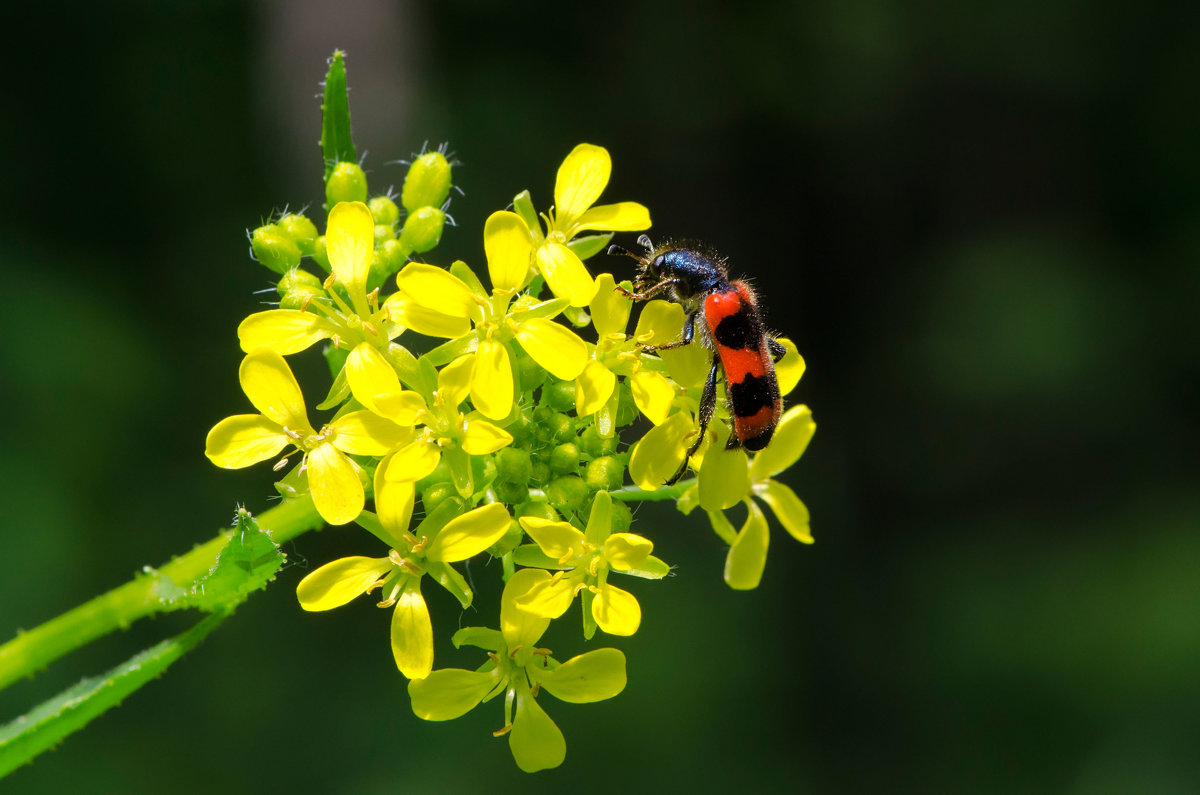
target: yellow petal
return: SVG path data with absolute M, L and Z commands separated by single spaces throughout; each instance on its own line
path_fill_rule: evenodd
M 470 393 L 473 404 L 485 416 L 494 420 L 502 420 L 512 411 L 514 389 L 511 365 L 508 352 L 504 345 L 494 340 L 486 339 L 479 343 L 475 358 L 475 363 L 470 385 Z
M 755 491 L 771 508 L 777 519 L 792 536 L 802 543 L 809 544 L 813 543 L 810 527 L 810 516 L 807 508 L 790 487 L 777 481 L 769 480 L 762 484 L 756 485 Z
M 635 202 L 622 202 L 618 203 L 591 207 L 573 224 L 572 232 L 591 230 L 618 231 L 639 231 L 647 229 L 651 226 L 649 211 L 645 206 Z
M 414 714 L 423 719 L 433 721 L 455 720 L 473 709 L 498 683 L 499 671 L 495 669 L 487 672 L 470 671 L 461 669 L 439 669 L 424 679 L 409 681 L 408 689 Z
M 685 320 L 684 310 L 678 304 L 659 300 L 652 300 L 645 305 L 635 328 L 635 339 L 642 345 L 661 345 L 670 343 L 681 339 Z M 711 367 L 712 356 L 697 339 L 691 345 L 657 352 L 667 368 L 667 372 L 676 383 L 686 388 L 697 386 L 703 383 Z
M 626 659 L 621 651 L 610 648 L 601 648 L 576 656 L 554 669 L 543 669 L 538 671 L 538 679 L 543 688 L 560 700 L 572 703 L 592 703 L 610 698 L 620 693 L 626 685 Z
M 653 550 L 653 544 L 650 540 L 638 535 L 630 533 L 614 533 L 607 538 L 604 543 L 604 555 L 610 566 L 614 569 L 620 571 L 628 571 L 636 568 L 642 564 Z
M 391 646 L 395 661 L 400 672 L 410 679 L 422 679 L 430 674 L 433 661 L 433 641 L 432 626 L 427 606 L 419 588 L 420 578 L 412 577 L 396 603 L 391 624 Z
M 631 377 L 631 385 L 634 401 L 640 411 L 655 425 L 661 425 L 667 418 L 676 394 L 676 388 L 668 379 L 658 372 L 646 369 L 640 369 Z
M 600 336 L 614 333 L 625 334 L 632 305 L 631 300 L 616 289 L 614 277 L 608 273 L 601 273 L 596 279 L 597 290 L 590 305 L 590 310 L 595 328 Z
M 803 404 L 788 409 L 783 415 L 770 443 L 766 448 L 755 455 L 750 471 L 751 479 L 759 480 L 776 474 L 785 470 L 794 464 L 803 454 L 812 438 L 816 427 L 809 408 Z
M 382 456 L 412 440 L 413 430 L 412 426 L 401 425 L 367 410 L 360 410 L 343 415 L 328 425 L 333 433 L 330 441 L 338 450 L 353 455 Z
M 405 293 L 397 292 L 385 300 L 383 307 L 389 321 L 426 336 L 454 339 L 465 335 L 471 331 L 471 322 L 469 318 L 450 315 L 421 305 Z
M 522 596 L 515 601 L 519 608 L 537 616 L 553 619 L 562 616 L 570 606 L 575 596 L 575 583 L 563 577 L 559 577 L 542 581 L 534 585 Z
M 502 503 L 493 503 L 470 511 L 453 519 L 441 529 L 427 548 L 426 557 L 433 561 L 452 562 L 464 560 L 480 553 L 497 542 L 509 529 L 512 518 Z
M 354 520 L 361 512 L 365 503 L 364 491 L 356 470 L 347 457 L 329 443 L 319 445 L 309 452 L 306 460 L 309 488 L 317 511 L 328 524 L 341 525 Z
M 484 244 L 490 278 L 494 289 L 518 290 L 526 284 L 530 271 L 530 257 L 532 246 L 529 228 L 517 214 L 509 211 L 499 211 L 493 213 L 486 221 L 484 233 Z
M 374 584 L 391 570 L 392 564 L 388 558 L 373 558 L 356 556 L 339 559 L 320 567 L 303 578 L 297 587 L 297 597 L 302 608 L 307 611 L 323 611 L 341 606 L 369 590 Z
M 592 603 L 592 614 L 600 628 L 609 634 L 627 636 L 634 634 L 640 626 L 641 614 L 640 605 L 631 593 L 611 585 L 601 586 Z
M 558 560 L 568 560 L 583 554 L 585 537 L 581 531 L 566 522 L 549 520 L 538 517 L 523 517 L 518 520 L 523 528 L 548 557 Z
M 561 731 L 531 694 L 527 691 L 518 693 L 515 702 L 513 727 L 509 735 L 510 750 L 518 767 L 526 774 L 558 767 L 565 760 L 566 748 L 565 739 Z
M 775 366 L 777 378 L 781 395 L 787 395 L 794 389 L 805 371 L 806 365 L 795 344 L 792 340 L 780 337 L 777 341 L 784 346 L 786 352 L 784 356 Z
M 589 362 L 587 344 L 577 335 L 565 326 L 545 318 L 532 318 L 520 323 L 515 337 L 526 352 L 542 367 L 561 380 L 574 380 Z
M 411 480 L 389 480 L 386 476 L 388 460 L 386 458 L 376 469 L 374 481 L 374 495 L 376 515 L 385 529 L 398 539 L 408 528 L 411 521 L 415 499 L 415 483 Z
M 715 441 L 707 448 L 698 474 L 699 496 L 700 506 L 707 510 L 723 510 L 735 505 L 746 497 L 750 490 L 749 463 L 746 454 L 742 448 L 725 449 L 724 444 L 730 433 L 722 425 L 716 429 Z
M 348 356 L 345 365 L 346 379 L 356 399 L 373 412 L 399 425 L 415 426 L 419 415 L 426 407 L 423 398 L 416 392 L 403 390 L 395 371 L 376 347 L 365 342 L 355 347 Z
M 443 367 L 438 374 L 438 391 L 447 405 L 451 407 L 457 407 L 467 396 L 470 392 L 474 369 L 476 356 L 472 353 L 460 357 Z
M 375 224 L 372 214 L 363 202 L 339 202 L 330 213 L 325 239 L 328 258 L 336 280 L 349 288 L 364 289 L 374 253 Z
M 239 369 L 239 379 L 243 390 L 252 403 L 264 416 L 285 428 L 308 434 L 314 433 L 308 423 L 303 396 L 294 375 L 281 355 L 266 349 L 259 349 L 245 357 Z
M 460 444 L 463 450 L 470 455 L 486 455 L 494 452 L 512 443 L 513 437 L 505 430 L 483 420 L 475 419 L 468 422 Z
M 228 469 L 237 469 L 250 466 L 278 455 L 293 439 L 286 434 L 278 424 L 260 415 L 235 415 L 224 419 L 211 429 L 206 438 L 206 456 L 217 466 Z
M 694 429 L 690 416 L 681 412 L 670 416 L 667 421 L 649 430 L 644 437 L 635 444 L 631 454 L 629 468 L 630 476 L 639 487 L 645 490 L 654 490 L 662 486 L 678 470 L 684 459 L 689 435 Z
M 606 404 L 613 392 L 617 380 L 615 375 L 604 365 L 600 362 L 595 360 L 589 360 L 583 370 L 576 379 L 576 409 L 578 416 L 583 417 L 593 414 Z
M 568 301 L 571 306 L 584 307 L 590 303 L 596 292 L 596 284 L 579 257 L 566 246 L 558 243 L 545 243 L 537 248 L 535 258 L 536 267 L 545 279 L 548 286 L 555 295 Z
M 599 197 L 608 183 L 611 172 L 611 159 L 607 150 L 602 147 L 584 143 L 577 146 L 570 152 L 558 169 L 554 194 L 555 208 L 558 224 L 565 227 L 571 224 L 589 208 Z
M 551 575 L 544 570 L 532 568 L 519 569 L 509 580 L 504 589 L 501 599 L 501 632 L 509 650 L 519 645 L 531 645 L 537 642 L 549 626 L 550 619 L 534 615 L 519 608 L 515 602 L 535 585 L 550 579 Z
M 400 482 L 421 480 L 435 469 L 441 458 L 440 447 L 424 439 L 418 439 L 396 451 L 384 462 L 379 466 L 387 480 Z
M 470 318 L 478 315 L 480 308 L 470 287 L 460 279 L 442 268 L 422 263 L 408 263 L 397 275 L 397 287 L 414 301 L 420 305 L 447 315 L 463 318 Z
M 285 309 L 276 309 L 251 314 L 239 324 L 237 332 L 242 351 L 251 352 L 259 348 L 268 348 L 282 355 L 288 355 L 305 350 L 317 341 L 331 337 L 334 330 L 327 320 L 305 311 Z
M 749 590 L 757 587 L 761 579 L 766 560 L 769 541 L 769 534 L 766 520 L 761 510 L 751 501 L 747 501 L 750 512 L 744 525 L 727 555 L 724 576 L 726 582 L 731 588 L 739 590 Z

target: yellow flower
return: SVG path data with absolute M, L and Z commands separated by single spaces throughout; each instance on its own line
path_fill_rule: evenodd
M 376 470 L 376 489 L 386 489 L 397 483 L 412 483 L 432 473 L 442 459 L 446 458 L 456 487 L 462 496 L 470 496 L 476 491 L 470 457 L 493 453 L 511 443 L 514 439 L 509 433 L 473 412 L 465 415 L 459 408 L 470 391 L 472 371 L 476 365 L 474 356 L 461 357 L 442 368 L 438 375 L 438 388 L 433 394 L 432 404 L 414 412 L 425 425 L 411 442 L 389 453 Z M 374 399 L 379 402 L 395 396 L 376 395 Z
M 471 592 L 462 576 L 448 564 L 475 556 L 497 542 L 509 529 L 511 517 L 503 505 L 493 503 L 454 517 L 460 507 L 453 503 L 444 503 L 412 533 L 407 531 L 407 517 L 398 525 L 381 512 L 376 533 L 395 544 L 386 557 L 376 558 L 356 556 L 336 560 L 307 575 L 297 586 L 297 597 L 302 607 L 309 611 L 323 611 L 344 605 L 356 597 L 377 588 L 381 590 L 381 607 L 394 607 L 390 636 L 394 659 L 401 673 L 411 679 L 419 679 L 431 673 L 433 659 L 433 633 L 429 612 L 420 588 L 422 579 L 427 573 L 457 596 L 465 609 L 471 605 Z
M 567 327 L 551 320 L 565 308 L 566 302 L 560 299 L 538 303 L 526 296 L 516 297 L 515 288 L 496 286 L 489 295 L 471 271 L 463 263 L 456 263 L 449 271 L 422 263 L 409 263 L 397 276 L 398 291 L 385 302 L 384 308 L 392 320 L 421 334 L 458 340 L 431 354 L 431 362 L 438 363 L 439 355 L 467 355 L 472 361 L 468 389 L 473 404 L 484 417 L 498 421 L 507 418 L 514 410 L 513 343 L 518 344 L 535 362 L 559 379 L 570 380 L 578 376 L 589 359 L 586 343 Z
M 606 149 L 590 144 L 580 144 L 570 152 L 558 170 L 554 194 L 555 206 L 542 216 L 544 232 L 524 193 L 513 203 L 518 212 L 500 211 L 490 216 L 485 225 L 485 245 L 494 287 L 518 290 L 526 285 L 535 271 L 542 275 L 551 291 L 574 307 L 586 307 L 596 294 L 596 285 L 571 242 L 581 231 L 641 231 L 651 226 L 648 210 L 641 204 L 630 202 L 593 206 L 607 185 L 611 172 L 611 159 Z
M 659 579 L 669 573 L 669 566 L 651 554 L 653 542 L 635 533 L 611 533 L 612 508 L 609 493 L 600 491 L 594 500 L 586 532 L 582 532 L 566 522 L 530 517 L 520 518 L 520 524 L 536 543 L 536 548 L 522 547 L 514 552 L 515 563 L 559 570 L 554 575 L 531 586 L 515 603 L 521 610 L 546 619 L 556 618 L 564 614 L 577 594 L 584 593 L 585 635 L 589 639 L 596 626 L 610 634 L 633 635 L 640 625 L 641 609 L 634 595 L 607 582 L 609 573 L 614 571 L 650 579 Z
M 301 466 L 317 511 L 328 523 L 336 525 L 348 523 L 357 517 L 364 507 L 365 495 L 358 466 L 348 455 L 380 456 L 411 439 L 413 428 L 397 424 L 368 410 L 353 411 L 337 417 L 318 432 L 310 425 L 300 387 L 283 357 L 267 348 L 246 355 L 238 372 L 242 389 L 260 414 L 229 416 L 212 428 L 206 439 L 206 454 L 217 466 L 230 469 L 242 468 L 273 458 L 291 446 L 303 454 Z
M 349 304 L 333 289 L 328 289 L 328 297 L 312 300 L 305 310 L 275 309 L 251 314 L 239 325 L 238 334 L 242 350 L 248 353 L 265 347 L 285 356 L 296 353 L 323 339 L 332 339 L 339 347 L 352 348 L 364 341 L 379 347 L 400 334 L 403 329 L 388 320 L 374 294 L 367 295 L 366 286 L 374 253 L 374 218 L 363 202 L 340 202 L 330 212 L 325 239 L 332 273 L 326 283 L 327 289 L 337 284 L 349 298 Z

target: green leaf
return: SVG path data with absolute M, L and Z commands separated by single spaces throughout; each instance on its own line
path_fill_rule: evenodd
M 245 599 L 249 594 L 266 586 L 286 559 L 273 540 L 261 529 L 247 510 L 239 509 L 236 516 L 235 528 L 226 545 L 220 552 L 212 569 L 163 605 L 168 609 L 195 608 L 211 611 L 234 607 Z
M 162 673 L 177 659 L 194 647 L 229 615 L 229 610 L 218 610 L 184 633 L 164 641 L 138 654 L 99 677 L 86 679 L 39 705 L 23 716 L 0 728 L 0 778 L 52 747 L 109 709 L 119 705 L 123 699 Z
M 328 180 L 335 164 L 340 161 L 357 162 L 357 155 L 352 141 L 346 76 L 343 51 L 335 50 L 329 62 L 329 66 L 324 85 L 324 94 L 322 108 L 322 129 L 321 144 L 324 163 L 324 180 Z
M 606 248 L 615 234 L 611 233 L 576 237 L 567 244 L 568 248 L 578 256 L 581 260 L 585 260 L 597 254 Z

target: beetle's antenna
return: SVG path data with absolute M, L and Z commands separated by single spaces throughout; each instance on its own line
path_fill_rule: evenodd
M 654 250 L 654 246 L 647 234 L 641 234 L 637 241 L 639 245 L 643 246 L 648 252 L 652 252 Z
M 645 265 L 645 259 L 618 245 L 614 244 L 607 249 L 607 255 L 624 255 L 633 259 L 643 266 Z

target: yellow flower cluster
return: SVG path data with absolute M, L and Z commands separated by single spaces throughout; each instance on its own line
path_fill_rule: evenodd
M 751 459 L 741 448 L 726 449 L 727 424 L 715 421 L 690 464 L 697 476 L 668 487 L 697 434 L 698 401 L 712 357 L 700 343 L 652 353 L 646 348 L 677 340 L 685 322 L 683 308 L 671 302 L 649 301 L 628 333 L 632 303 L 608 272 L 593 278 L 583 261 L 605 248 L 614 233 L 649 228 L 648 209 L 633 202 L 596 205 L 612 173 L 609 153 L 601 147 L 581 143 L 558 169 L 553 206 L 539 217 L 526 191 L 484 224 L 483 245 L 490 290 L 463 261 L 448 267 L 394 260 L 397 210 L 390 200 L 340 201 L 331 205 L 325 235 L 310 246 L 329 272 L 323 280 L 293 268 L 280 280 L 286 306 L 252 314 L 239 325 L 241 386 L 257 413 L 228 416 L 208 434 L 206 453 L 216 465 L 233 470 L 276 458 L 284 495 L 307 500 L 329 525 L 359 524 L 387 546 L 387 554 L 336 559 L 305 576 L 296 590 L 303 609 L 324 612 L 377 589 L 383 606 L 392 607 L 391 648 L 399 671 L 409 678 L 414 711 L 424 719 L 445 720 L 506 692 L 505 727 L 517 763 L 526 770 L 557 766 L 566 752 L 562 736 L 535 700 L 541 687 L 565 701 L 584 702 L 615 696 L 624 686 L 624 656 L 604 648 L 559 664 L 535 645 L 549 623 L 581 601 L 585 634 L 633 635 L 641 625 L 641 608 L 634 594 L 611 583 L 613 573 L 656 581 L 670 572 L 644 533 L 630 532 L 628 502 L 667 495 L 685 512 L 700 506 L 729 547 L 724 579 L 734 588 L 753 588 L 763 576 L 768 536 L 761 500 L 794 538 L 809 544 L 808 509 L 776 475 L 798 460 L 815 428 L 806 406 L 786 412 L 770 446 Z M 491 661 L 477 671 L 433 670 L 433 621 L 421 591 L 426 575 L 469 607 L 475 595 L 455 564 L 486 552 L 501 561 L 507 584 L 501 606 L 501 630 L 461 629 L 455 641 L 485 648 Z M 316 408 L 333 414 L 317 431 L 286 357 L 303 351 L 324 340 L 333 383 Z M 793 344 L 781 339 L 788 352 L 777 366 L 782 394 L 792 390 L 805 367 Z M 432 172 L 446 177 L 429 195 L 445 197 L 451 170 L 444 160 Z M 740 504 L 748 513 L 737 530 L 724 513 Z M 620 429 L 647 429 L 629 448 Z M 405 207 L 418 189 L 405 184 Z M 423 519 L 412 525 L 418 499 Z

